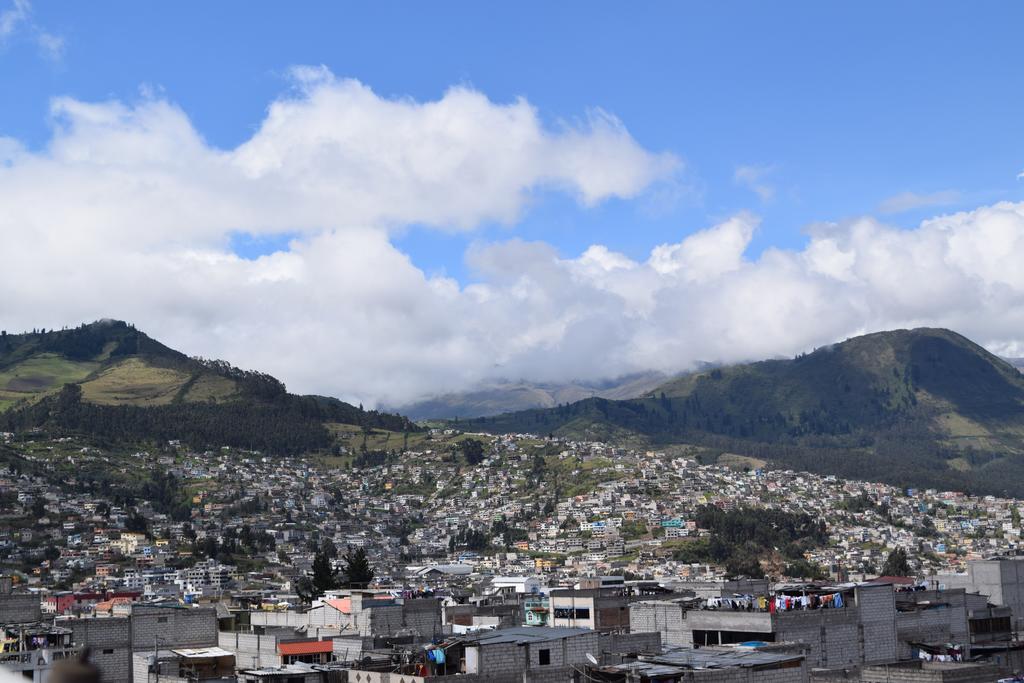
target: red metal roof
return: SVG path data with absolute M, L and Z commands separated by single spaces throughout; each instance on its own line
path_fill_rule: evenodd
M 300 655 L 329 653 L 333 652 L 333 643 L 330 639 L 320 641 L 284 642 L 278 644 L 278 651 L 280 655 Z

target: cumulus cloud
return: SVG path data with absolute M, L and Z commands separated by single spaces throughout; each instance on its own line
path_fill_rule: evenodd
M 29 152 L 16 140 L 0 137 L 0 248 L 6 260 L 0 278 L 3 326 L 12 329 L 57 325 L 104 316 L 123 316 L 184 349 L 279 373 L 297 389 L 390 398 L 425 392 L 436 383 L 459 384 L 502 357 L 487 350 L 507 328 L 469 338 L 463 320 L 488 295 L 484 288 L 461 289 L 451 280 L 427 277 L 389 242 L 390 230 L 413 222 L 448 230 L 470 230 L 483 221 L 515 222 L 539 191 L 566 191 L 586 207 L 612 197 L 633 198 L 660 181 L 670 181 L 680 164 L 673 155 L 647 152 L 612 115 L 594 110 L 580 122 L 546 126 L 525 99 L 499 105 L 470 88 L 455 87 L 433 102 L 382 98 L 357 81 L 338 79 L 324 68 L 297 69 L 294 91 L 272 103 L 254 135 L 235 149 L 217 149 L 206 142 L 176 105 L 150 97 L 133 104 L 57 98 L 50 105 L 54 134 L 43 152 Z M 294 234 L 291 250 L 247 262 L 230 253 L 230 238 L 239 232 L 258 235 Z M 523 348 L 554 333 L 525 332 L 518 341 Z M 309 364 L 301 357 L 337 360 Z
M 677 371 L 703 361 L 737 361 L 794 353 L 868 330 L 929 324 L 953 327 L 1000 351 L 1020 353 L 1024 313 L 1024 205 L 1004 203 L 928 220 L 911 230 L 896 229 L 871 218 L 816 226 L 803 249 L 746 254 L 759 219 L 743 212 L 671 243 L 653 246 L 648 258 L 636 260 L 598 243 L 568 258 L 546 243 L 516 240 L 476 245 L 465 254 L 473 276 L 469 285 L 425 273 L 391 242 L 392 229 L 414 221 L 447 230 L 470 230 L 484 220 L 516 221 L 538 191 L 566 191 L 585 207 L 610 197 L 637 197 L 677 171 L 677 159 L 643 149 L 614 117 L 598 111 L 580 123 L 546 128 L 526 100 L 498 105 L 476 91 L 459 87 L 430 102 L 382 98 L 360 83 L 337 79 L 323 68 L 298 71 L 296 90 L 272 104 L 253 137 L 234 149 L 218 149 L 206 142 L 179 108 L 163 100 L 91 103 L 65 98 L 53 102 L 54 135 L 43 151 L 29 151 L 15 140 L 0 138 L 0 326 L 13 330 L 113 317 L 127 319 L 178 349 L 273 373 L 295 390 L 392 405 L 499 377 L 545 380 L 603 378 L 646 369 Z M 250 260 L 233 255 L 228 242 L 237 231 L 266 236 L 293 235 L 288 249 Z
M 955 190 L 944 190 L 938 192 L 923 194 L 911 192 L 904 192 L 885 199 L 878 205 L 878 212 L 884 214 L 900 213 L 921 208 L 948 206 L 957 203 L 961 197 L 960 193 Z

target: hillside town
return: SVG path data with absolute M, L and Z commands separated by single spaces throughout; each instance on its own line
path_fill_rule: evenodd
M 0 558 L 3 576 L 4 665 L 42 681 L 52 663 L 88 647 L 107 680 L 143 681 L 156 676 L 194 680 L 329 680 L 340 671 L 353 680 L 417 680 L 455 674 L 489 680 L 838 680 L 876 680 L 878 666 L 916 666 L 914 680 L 951 680 L 948 666 L 957 662 L 956 680 L 996 680 L 1024 670 L 1024 646 L 1017 639 L 1024 611 L 1024 557 L 1016 559 L 1021 532 L 1020 501 L 853 481 L 769 468 L 750 458 L 683 446 L 660 451 L 523 434 L 493 437 L 446 428 L 421 435 L 410 450 L 367 450 L 367 436 L 336 452 L 284 460 L 234 448 L 196 453 L 173 441 L 154 451 L 116 452 L 70 438 L 48 439 L 42 434 L 3 434 L 5 460 L 0 471 Z M 752 548 L 754 561 L 736 554 L 746 542 L 717 524 L 751 513 L 763 519 L 798 520 L 807 534 Z M 107 649 L 101 628 L 147 623 L 145 640 Z M 373 579 L 361 586 L 341 585 L 344 566 L 356 551 L 364 553 Z M 483 654 L 515 646 L 549 663 L 513 657 L 494 671 L 483 670 L 503 658 Z M 313 594 L 307 589 L 320 561 L 329 563 L 333 585 Z M 445 660 L 420 660 L 432 648 L 450 652 Z M 194 629 L 157 626 L 197 619 Z M 700 676 L 727 670 L 738 678 Z

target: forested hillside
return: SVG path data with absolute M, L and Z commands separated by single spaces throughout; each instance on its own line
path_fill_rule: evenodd
M 471 428 L 494 432 L 522 431 L 584 437 L 639 436 L 653 443 L 692 443 L 772 461 L 776 464 L 851 477 L 873 478 L 922 486 L 969 487 L 987 490 L 1024 492 L 1024 379 L 1016 368 L 961 336 L 947 330 L 919 329 L 866 335 L 788 360 L 774 360 L 717 369 L 672 380 L 639 400 L 612 401 L 595 398 L 546 410 L 525 411 L 469 421 Z
M 90 435 L 113 442 L 179 439 L 196 447 L 233 446 L 285 454 L 329 447 L 333 441 L 325 422 L 406 432 L 419 429 L 405 417 L 358 408 L 333 398 L 290 395 L 282 383 L 268 374 L 238 369 L 225 362 L 191 358 L 156 341 L 122 321 L 102 321 L 72 329 L 0 335 L 0 430 L 19 431 L 36 427 Z

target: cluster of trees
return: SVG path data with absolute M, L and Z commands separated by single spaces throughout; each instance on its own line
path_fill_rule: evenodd
M 490 544 L 490 535 L 482 531 L 470 528 L 461 530 L 451 536 L 449 540 L 449 549 L 453 552 L 460 549 L 472 551 L 482 551 L 487 549 Z
M 339 402 L 284 394 L 283 398 L 271 402 L 255 401 L 234 401 L 222 403 L 175 403 L 160 406 L 100 405 L 83 401 L 80 385 L 68 384 L 57 395 L 48 397 L 35 404 L 0 414 L 0 426 L 9 431 L 20 431 L 37 427 L 50 428 L 62 433 L 79 433 L 118 443 L 135 443 L 179 439 L 197 449 L 224 446 L 253 449 L 281 455 L 294 455 L 330 447 L 333 439 L 322 423 L 326 421 L 362 420 L 365 424 L 419 430 L 417 426 L 408 424 L 406 418 L 352 408 L 354 416 Z
M 886 576 L 907 576 L 911 574 L 911 569 L 906 551 L 901 548 L 895 548 L 888 556 L 881 570 L 881 575 Z
M 154 468 L 147 479 L 142 483 L 137 494 L 144 500 L 149 501 L 155 511 L 170 515 L 174 521 L 184 521 L 190 518 L 191 510 L 191 504 L 180 480 L 172 473 L 159 468 Z
M 57 395 L 48 397 L 33 405 L 0 414 L 0 423 L 7 431 L 21 431 L 36 427 L 44 427 L 63 433 L 83 434 L 117 443 L 139 443 L 179 439 L 197 449 L 225 446 L 253 449 L 283 455 L 293 455 L 330 447 L 331 436 L 321 422 L 305 416 L 289 404 L 255 404 L 244 402 L 214 403 L 182 403 L 158 406 L 100 405 L 82 401 L 80 385 L 68 384 Z
M 701 506 L 694 517 L 698 527 L 712 532 L 708 537 L 682 543 L 673 550 L 673 560 L 689 563 L 712 563 L 724 565 L 730 574 L 760 577 L 766 574 L 760 562 L 777 552 L 794 575 L 815 578 L 823 575 L 823 569 L 805 561 L 803 555 L 806 550 L 824 545 L 828 540 L 826 526 L 805 513 L 792 513 L 775 510 L 743 509 L 724 511 L 714 506 Z
M 340 588 L 349 588 L 354 589 L 367 588 L 373 580 L 375 575 L 364 548 L 349 549 L 344 557 L 340 568 L 335 567 L 335 561 L 338 557 L 338 550 L 328 539 L 317 550 L 314 556 L 311 575 L 300 577 L 296 582 L 296 591 L 303 602 L 310 603 L 330 590 Z
M 13 354 L 17 356 L 8 360 L 17 360 L 33 353 L 53 353 L 61 355 L 71 360 L 82 361 L 94 359 L 103 352 L 108 343 L 113 343 L 112 352 L 117 352 L 121 345 L 130 347 L 137 346 L 138 332 L 131 326 L 119 321 L 104 321 L 96 323 L 84 324 L 74 328 L 58 330 L 34 329 L 30 332 L 19 334 L 9 334 L 5 331 L 0 332 L 0 354 Z M 4 364 L 0 358 L 0 365 Z
M 248 525 L 243 525 L 240 530 L 229 528 L 224 532 L 220 541 L 212 536 L 207 536 L 197 545 L 196 550 L 204 556 L 226 562 L 234 562 L 240 557 L 250 557 L 276 549 L 276 540 L 269 532 L 252 528 Z
M 458 442 L 458 448 L 468 465 L 473 466 L 480 464 L 485 459 L 486 455 L 483 442 L 477 439 L 468 438 Z

